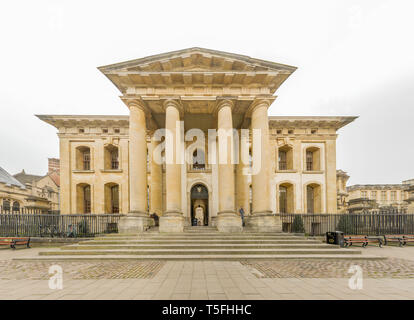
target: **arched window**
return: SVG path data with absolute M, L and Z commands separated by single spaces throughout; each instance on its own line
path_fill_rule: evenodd
M 107 170 L 115 170 L 119 169 L 119 151 L 117 146 L 111 145 L 109 145 L 105 147 L 104 156 L 104 169 Z
M 16 213 L 20 212 L 20 203 L 18 201 L 14 201 L 13 204 L 12 210 L 15 214 Z
M 77 148 L 76 149 L 76 169 L 79 170 L 91 170 L 91 152 L 89 147 L 82 146 Z
M 279 170 L 293 170 L 293 152 L 292 147 L 291 147 L 287 145 L 280 147 L 278 150 L 278 165 Z
M 119 185 L 114 183 L 108 183 L 106 184 L 105 185 L 105 213 L 111 213 L 116 214 L 120 212 L 119 190 Z
M 315 147 L 311 147 L 306 149 L 306 171 L 319 171 L 320 169 L 320 149 Z
M 2 204 L 3 208 L 3 211 L 10 211 L 10 201 L 5 199 L 3 199 L 3 206 Z
M 192 167 L 193 169 L 198 170 L 204 170 L 205 168 L 205 154 L 203 150 L 201 149 L 197 149 L 193 151 Z
M 284 183 L 279 186 L 279 212 L 282 213 L 294 213 L 294 188 L 292 184 L 290 183 Z
M 306 212 L 309 213 L 322 213 L 321 210 L 321 189 L 320 185 L 316 184 L 308 184 L 306 188 Z
M 91 213 L 91 185 L 82 183 L 77 185 L 77 199 L 76 197 L 77 203 L 77 213 L 82 213 L 84 214 Z

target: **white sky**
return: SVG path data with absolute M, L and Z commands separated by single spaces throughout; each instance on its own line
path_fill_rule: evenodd
M 277 91 L 278 98 L 270 109 L 270 115 L 356 115 L 361 117 L 340 131 L 337 146 L 337 166 L 350 174 L 349 184 L 364 183 L 399 183 L 414 176 L 413 126 L 414 122 L 414 6 L 412 1 L 352 1 L 239 1 L 38 1 L 2 1 L 0 5 L 0 166 L 13 174 L 24 169 L 31 174 L 46 174 L 48 157 L 59 157 L 58 139 L 55 128 L 37 119 L 33 114 L 128 114 L 127 109 L 118 97 L 120 92 L 95 68 L 99 66 L 195 46 L 248 55 L 252 57 L 297 66 L 298 70 Z

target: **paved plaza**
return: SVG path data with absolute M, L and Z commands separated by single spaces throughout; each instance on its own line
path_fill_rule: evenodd
M 0 299 L 323 299 L 414 299 L 414 247 L 399 248 L 395 247 L 376 248 L 368 247 L 363 254 L 387 255 L 388 259 L 376 260 L 353 260 L 317 259 L 297 260 L 293 259 L 267 260 L 217 261 L 36 261 L 21 261 L 12 259 L 33 256 L 45 248 L 19 249 L 15 251 L 8 249 L 0 249 Z M 56 264 L 63 269 L 63 289 L 49 289 L 49 267 Z M 351 276 L 348 272 L 349 267 L 354 264 L 361 266 L 363 273 L 363 289 L 350 289 L 348 283 Z

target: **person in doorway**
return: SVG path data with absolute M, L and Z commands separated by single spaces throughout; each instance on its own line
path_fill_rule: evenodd
M 243 207 L 242 206 L 239 210 L 240 216 L 242 220 L 242 224 L 243 228 L 245 226 L 244 217 L 245 212 L 244 211 Z

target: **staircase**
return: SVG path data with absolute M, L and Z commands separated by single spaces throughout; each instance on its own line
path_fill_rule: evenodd
M 52 251 L 40 251 L 36 260 L 112 260 L 141 260 L 145 259 L 158 260 L 223 260 L 262 259 L 327 258 L 342 259 L 376 259 L 380 257 L 361 255 L 361 250 L 367 249 L 345 249 L 338 246 L 325 244 L 318 240 L 308 239 L 300 234 L 274 233 L 255 233 L 251 232 L 233 233 L 219 233 L 214 227 L 187 227 L 182 234 L 160 234 L 157 229 L 151 229 L 147 232 L 140 234 L 112 234 L 98 237 L 72 245 L 68 245 Z

